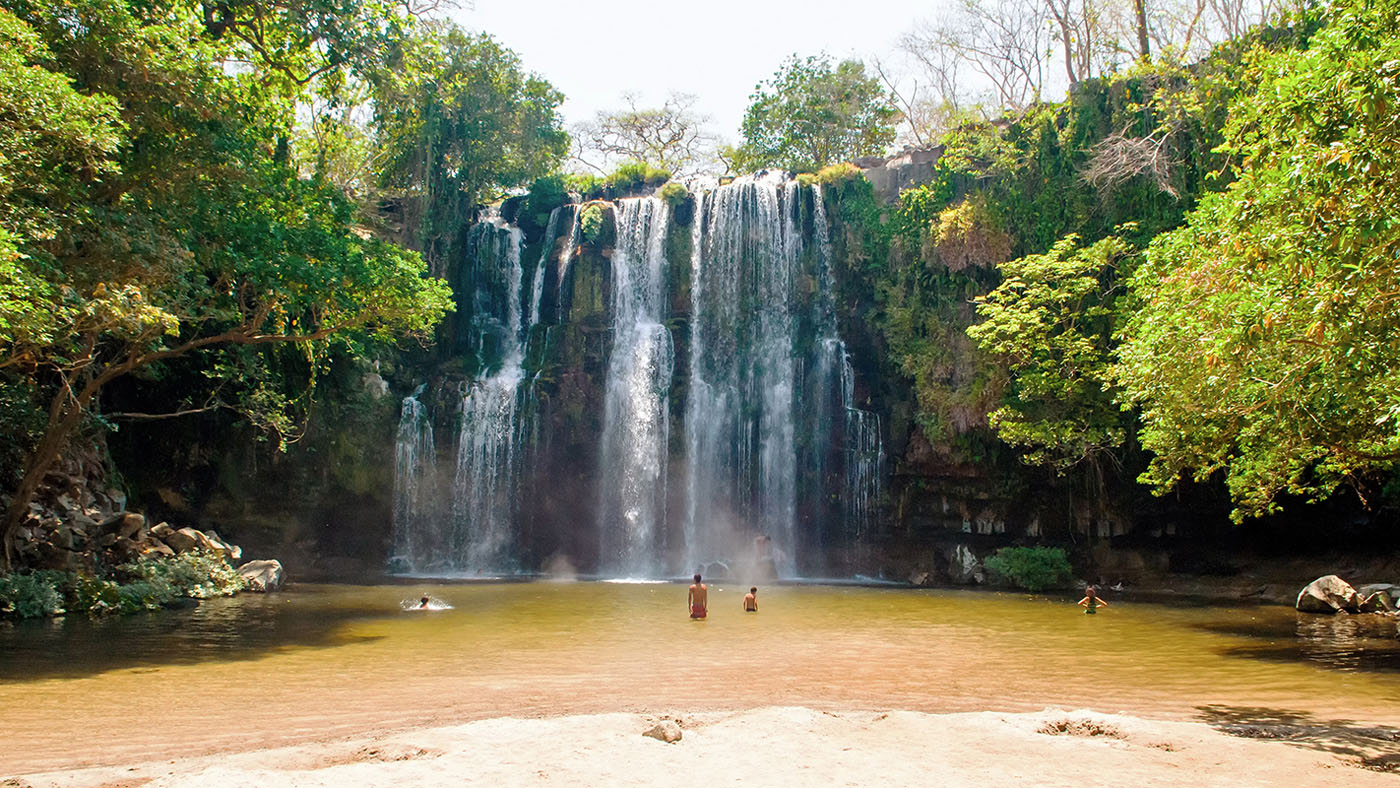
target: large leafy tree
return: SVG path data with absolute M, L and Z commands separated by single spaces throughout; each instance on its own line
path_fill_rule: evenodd
M 334 41 L 355 23 L 311 35 L 278 26 L 307 24 L 299 14 L 266 15 L 261 40 L 304 43 L 258 47 L 214 24 L 199 4 L 74 0 L 41 4 L 5 0 L 0 25 L 8 44 L 0 61 L 0 104 L 8 108 L 0 173 L 0 264 L 7 270 L 0 291 L 0 366 L 8 380 L 48 403 L 33 442 L 6 482 L 11 491 L 4 524 L 5 564 L 10 564 L 13 537 L 42 478 L 78 430 L 100 411 L 100 394 L 110 382 L 179 357 L 236 347 L 311 346 L 339 338 L 427 331 L 450 306 L 445 285 L 426 277 L 421 257 L 358 231 L 354 210 L 341 191 L 322 179 L 301 179 L 288 151 L 297 103 L 313 90 L 334 92 L 335 84 L 315 80 L 345 74 Z M 257 354 L 233 354 L 255 364 Z
M 828 55 L 801 57 L 792 56 L 768 82 L 758 84 L 742 123 L 744 142 L 737 153 L 736 165 L 748 169 L 774 167 L 807 172 L 857 157 L 881 154 L 894 139 L 898 113 L 876 77 L 867 74 L 862 63 L 850 59 L 833 65 Z
M 546 81 L 523 71 L 518 57 L 488 35 L 472 35 L 458 29 L 430 27 L 396 45 L 376 86 L 375 128 L 388 160 L 383 169 L 384 185 L 403 192 L 417 217 L 416 228 L 424 252 L 436 266 L 450 257 L 452 243 L 466 210 L 489 191 L 527 183 L 552 171 L 567 153 L 569 141 L 557 110 L 564 97 Z
M 1156 238 L 1133 284 L 1144 303 L 1127 328 L 1118 374 L 1127 401 L 1143 410 L 1142 444 L 1156 454 L 1144 479 L 1165 491 L 1186 475 L 1202 478 L 1223 474 L 1236 504 L 1236 518 L 1273 511 L 1284 492 L 1319 500 L 1348 483 L 1364 493 L 1367 480 L 1394 469 L 1400 452 L 1400 181 L 1400 2 L 1371 0 L 1334 5 L 1330 23 L 1304 51 L 1254 52 L 1246 79 L 1258 80 L 1258 90 L 1233 102 L 1225 147 L 1239 161 L 1238 178 L 1227 190 L 1204 197 L 1184 227 Z
M 1126 419 L 1115 402 L 1110 373 L 1114 350 L 1113 335 L 1123 316 L 1118 304 L 1135 250 L 1119 236 L 1111 236 L 1084 247 L 1073 234 L 1059 241 L 1045 254 L 1027 256 L 1000 264 L 1005 280 L 989 294 L 976 298 L 982 322 L 966 331 L 979 346 L 1005 363 L 1012 375 L 1006 403 L 990 414 L 990 421 L 1000 438 L 1019 449 L 1027 463 L 1049 466 L 1062 473 L 1081 466 L 1094 478 L 1101 476 L 1102 462 L 1127 440 Z

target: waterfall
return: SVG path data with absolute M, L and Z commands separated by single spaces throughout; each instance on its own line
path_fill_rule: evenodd
M 739 555 L 757 534 L 770 537 L 779 571 L 792 575 L 796 565 L 795 503 L 797 470 L 795 444 L 794 274 L 802 248 L 797 212 L 797 183 L 779 184 L 769 180 L 743 179 L 719 188 L 697 206 L 692 267 L 691 377 L 686 419 L 689 505 L 686 527 L 686 561 L 691 567 L 719 557 Z
M 841 383 L 844 418 L 844 479 L 843 490 L 844 512 L 844 529 L 848 544 L 862 546 L 870 535 L 882 491 L 885 460 L 879 414 L 857 408 L 854 403 L 854 372 L 843 344 L 841 350 Z
M 527 333 L 535 326 L 539 324 L 541 303 L 543 296 L 544 281 L 548 262 L 557 237 L 557 228 L 561 212 L 572 206 L 560 206 L 553 209 L 550 213 L 542 243 L 540 256 L 532 280 L 532 295 L 530 301 L 529 323 L 524 327 Z
M 616 243 L 612 256 L 613 338 L 607 374 L 605 408 L 601 446 L 601 475 L 599 515 L 603 568 L 627 576 L 654 576 L 657 572 L 666 507 L 669 430 L 669 391 L 672 377 L 673 353 L 670 331 L 661 323 L 665 291 L 665 245 L 670 216 L 666 203 L 654 198 L 620 200 L 615 207 Z
M 490 209 L 465 234 L 461 298 L 466 368 L 478 372 L 456 390 L 460 404 L 454 465 L 445 449 L 440 472 L 423 388 L 404 400 L 400 417 L 393 509 L 395 570 L 486 575 L 516 572 L 529 554 L 581 556 L 585 567 L 616 576 L 656 577 L 718 561 L 742 567 L 746 558 L 785 577 L 861 563 L 860 547 L 875 531 L 886 464 L 880 416 L 859 406 L 855 370 L 839 329 L 832 245 L 821 190 L 772 176 L 744 179 L 694 195 L 689 282 L 671 280 L 668 246 L 673 218 L 666 202 L 650 197 L 612 202 L 613 243 L 583 242 L 579 206 L 564 205 L 550 212 L 538 256 L 522 263 L 522 233 Z M 589 316 L 576 324 L 544 303 L 561 304 L 570 280 L 588 283 Z M 674 337 L 689 344 L 677 371 L 671 324 L 689 295 L 689 330 Z M 525 489 L 529 480 L 560 479 L 557 491 Z M 591 505 L 597 509 L 572 519 L 556 513 Z M 597 304 L 610 305 L 606 324 L 598 319 Z M 451 401 L 440 386 L 431 402 Z M 593 563 L 582 543 L 600 548 Z
M 395 472 L 392 514 L 392 545 L 391 566 L 400 569 L 411 569 L 418 559 L 421 546 L 417 543 L 415 527 L 423 513 L 425 492 L 429 491 L 435 447 L 432 424 L 424 404 L 419 400 L 427 385 L 420 385 L 413 393 L 402 400 L 395 450 Z

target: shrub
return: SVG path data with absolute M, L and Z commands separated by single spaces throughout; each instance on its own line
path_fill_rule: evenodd
M 24 618 L 33 618 L 63 615 L 65 611 L 63 596 L 53 578 L 54 572 L 35 572 L 33 573 L 0 575 L 0 613 L 7 617 Z
M 824 167 L 817 172 L 816 177 L 817 182 L 825 185 L 842 184 L 863 176 L 862 170 L 850 162 L 843 162 Z
M 143 558 L 119 567 L 119 571 L 136 581 L 143 581 L 151 585 L 154 599 L 168 592 L 172 598 L 187 597 L 199 599 L 233 595 L 244 588 L 244 579 L 217 554 L 197 550 L 172 557 Z
M 590 243 L 598 243 L 603 240 L 605 220 L 605 207 L 603 203 L 593 202 L 583 207 L 580 217 L 580 229 L 583 239 Z
M 1060 548 L 1032 547 L 1010 547 L 999 549 L 995 554 L 984 561 L 984 565 L 995 581 L 1035 592 L 1068 584 L 1073 579 L 1073 571 L 1064 550 Z
M 562 175 L 552 175 L 534 180 L 528 192 L 522 217 L 517 219 L 517 223 L 529 223 L 533 229 L 543 229 L 547 223 L 550 214 L 553 210 L 569 201 L 567 177 Z
M 658 190 L 656 196 L 667 203 L 673 209 L 679 207 L 685 200 L 689 198 L 690 193 L 685 185 L 679 182 L 673 180 L 666 183 Z
M 649 186 L 658 186 L 670 179 L 671 175 L 669 171 L 657 168 L 643 162 L 631 161 L 621 165 L 604 179 L 604 185 L 615 192 L 621 192 L 630 191 Z

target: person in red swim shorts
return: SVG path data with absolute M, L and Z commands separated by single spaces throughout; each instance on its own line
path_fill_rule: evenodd
M 689 587 L 688 600 L 688 605 L 690 609 L 690 618 L 695 619 L 705 619 L 707 615 L 707 588 L 701 581 L 701 576 L 698 572 L 694 577 L 694 583 Z

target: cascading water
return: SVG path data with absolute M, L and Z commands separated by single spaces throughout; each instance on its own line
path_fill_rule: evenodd
M 854 400 L 854 372 L 843 344 L 841 350 L 841 375 L 842 407 L 844 414 L 844 482 L 843 487 L 845 540 L 848 545 L 864 546 L 872 529 L 883 487 L 885 458 L 879 414 L 856 407 Z
M 392 511 L 393 525 L 391 566 L 400 569 L 411 569 L 420 554 L 416 526 L 424 515 L 423 507 L 431 486 L 435 455 L 435 444 L 432 424 L 424 403 L 419 399 L 424 393 L 427 385 L 421 385 L 402 401 L 396 447 L 395 480 Z
M 695 196 L 691 217 L 689 286 L 670 277 L 671 208 L 658 198 L 616 200 L 612 206 L 615 243 L 582 238 L 580 207 L 564 205 L 550 213 L 537 261 L 522 267 L 522 233 L 490 211 L 467 232 L 464 284 L 470 332 L 464 346 L 482 373 L 462 386 L 455 473 L 433 473 L 431 424 L 419 395 L 404 400 L 394 505 L 395 566 L 404 571 L 489 574 L 519 571 L 523 554 L 584 556 L 585 565 L 616 576 L 655 577 L 716 562 L 772 561 L 770 569 L 785 577 L 835 566 L 833 546 L 858 544 L 873 532 L 885 463 L 878 415 L 857 406 L 855 374 L 838 330 L 832 253 L 821 191 L 771 177 L 741 180 Z M 582 492 L 596 503 L 596 537 L 575 517 L 561 516 Z M 683 327 L 689 300 L 689 329 L 675 338 L 689 343 L 682 369 L 676 371 L 671 322 Z M 684 439 L 671 445 L 672 395 L 684 406 Z M 557 480 L 571 498 L 558 500 L 523 487 Z M 668 511 L 669 467 L 674 464 L 686 482 Z M 596 445 L 597 469 L 577 454 Z M 599 547 L 596 565 L 579 534 Z M 582 316 L 545 309 L 547 299 Z M 845 564 L 855 566 L 858 556 L 848 549 Z
M 670 331 L 662 324 L 666 265 L 664 249 L 670 219 L 667 204 L 655 198 L 621 200 L 615 206 L 616 242 L 612 257 L 613 287 L 613 339 L 607 375 L 605 411 L 601 452 L 602 483 L 599 490 L 599 524 L 601 539 L 601 562 L 606 570 L 628 576 L 654 576 L 658 570 L 666 508 L 669 429 L 669 393 L 673 369 L 673 349 Z
M 790 575 L 796 567 L 794 516 L 796 484 L 794 322 L 794 273 L 801 250 L 799 226 L 795 219 L 797 183 L 781 184 L 768 180 L 744 179 L 718 189 L 698 204 L 693 235 L 690 395 L 686 415 L 689 507 L 686 525 L 687 563 L 692 566 L 724 556 L 735 556 L 756 533 L 772 540 L 774 558 L 780 571 Z

